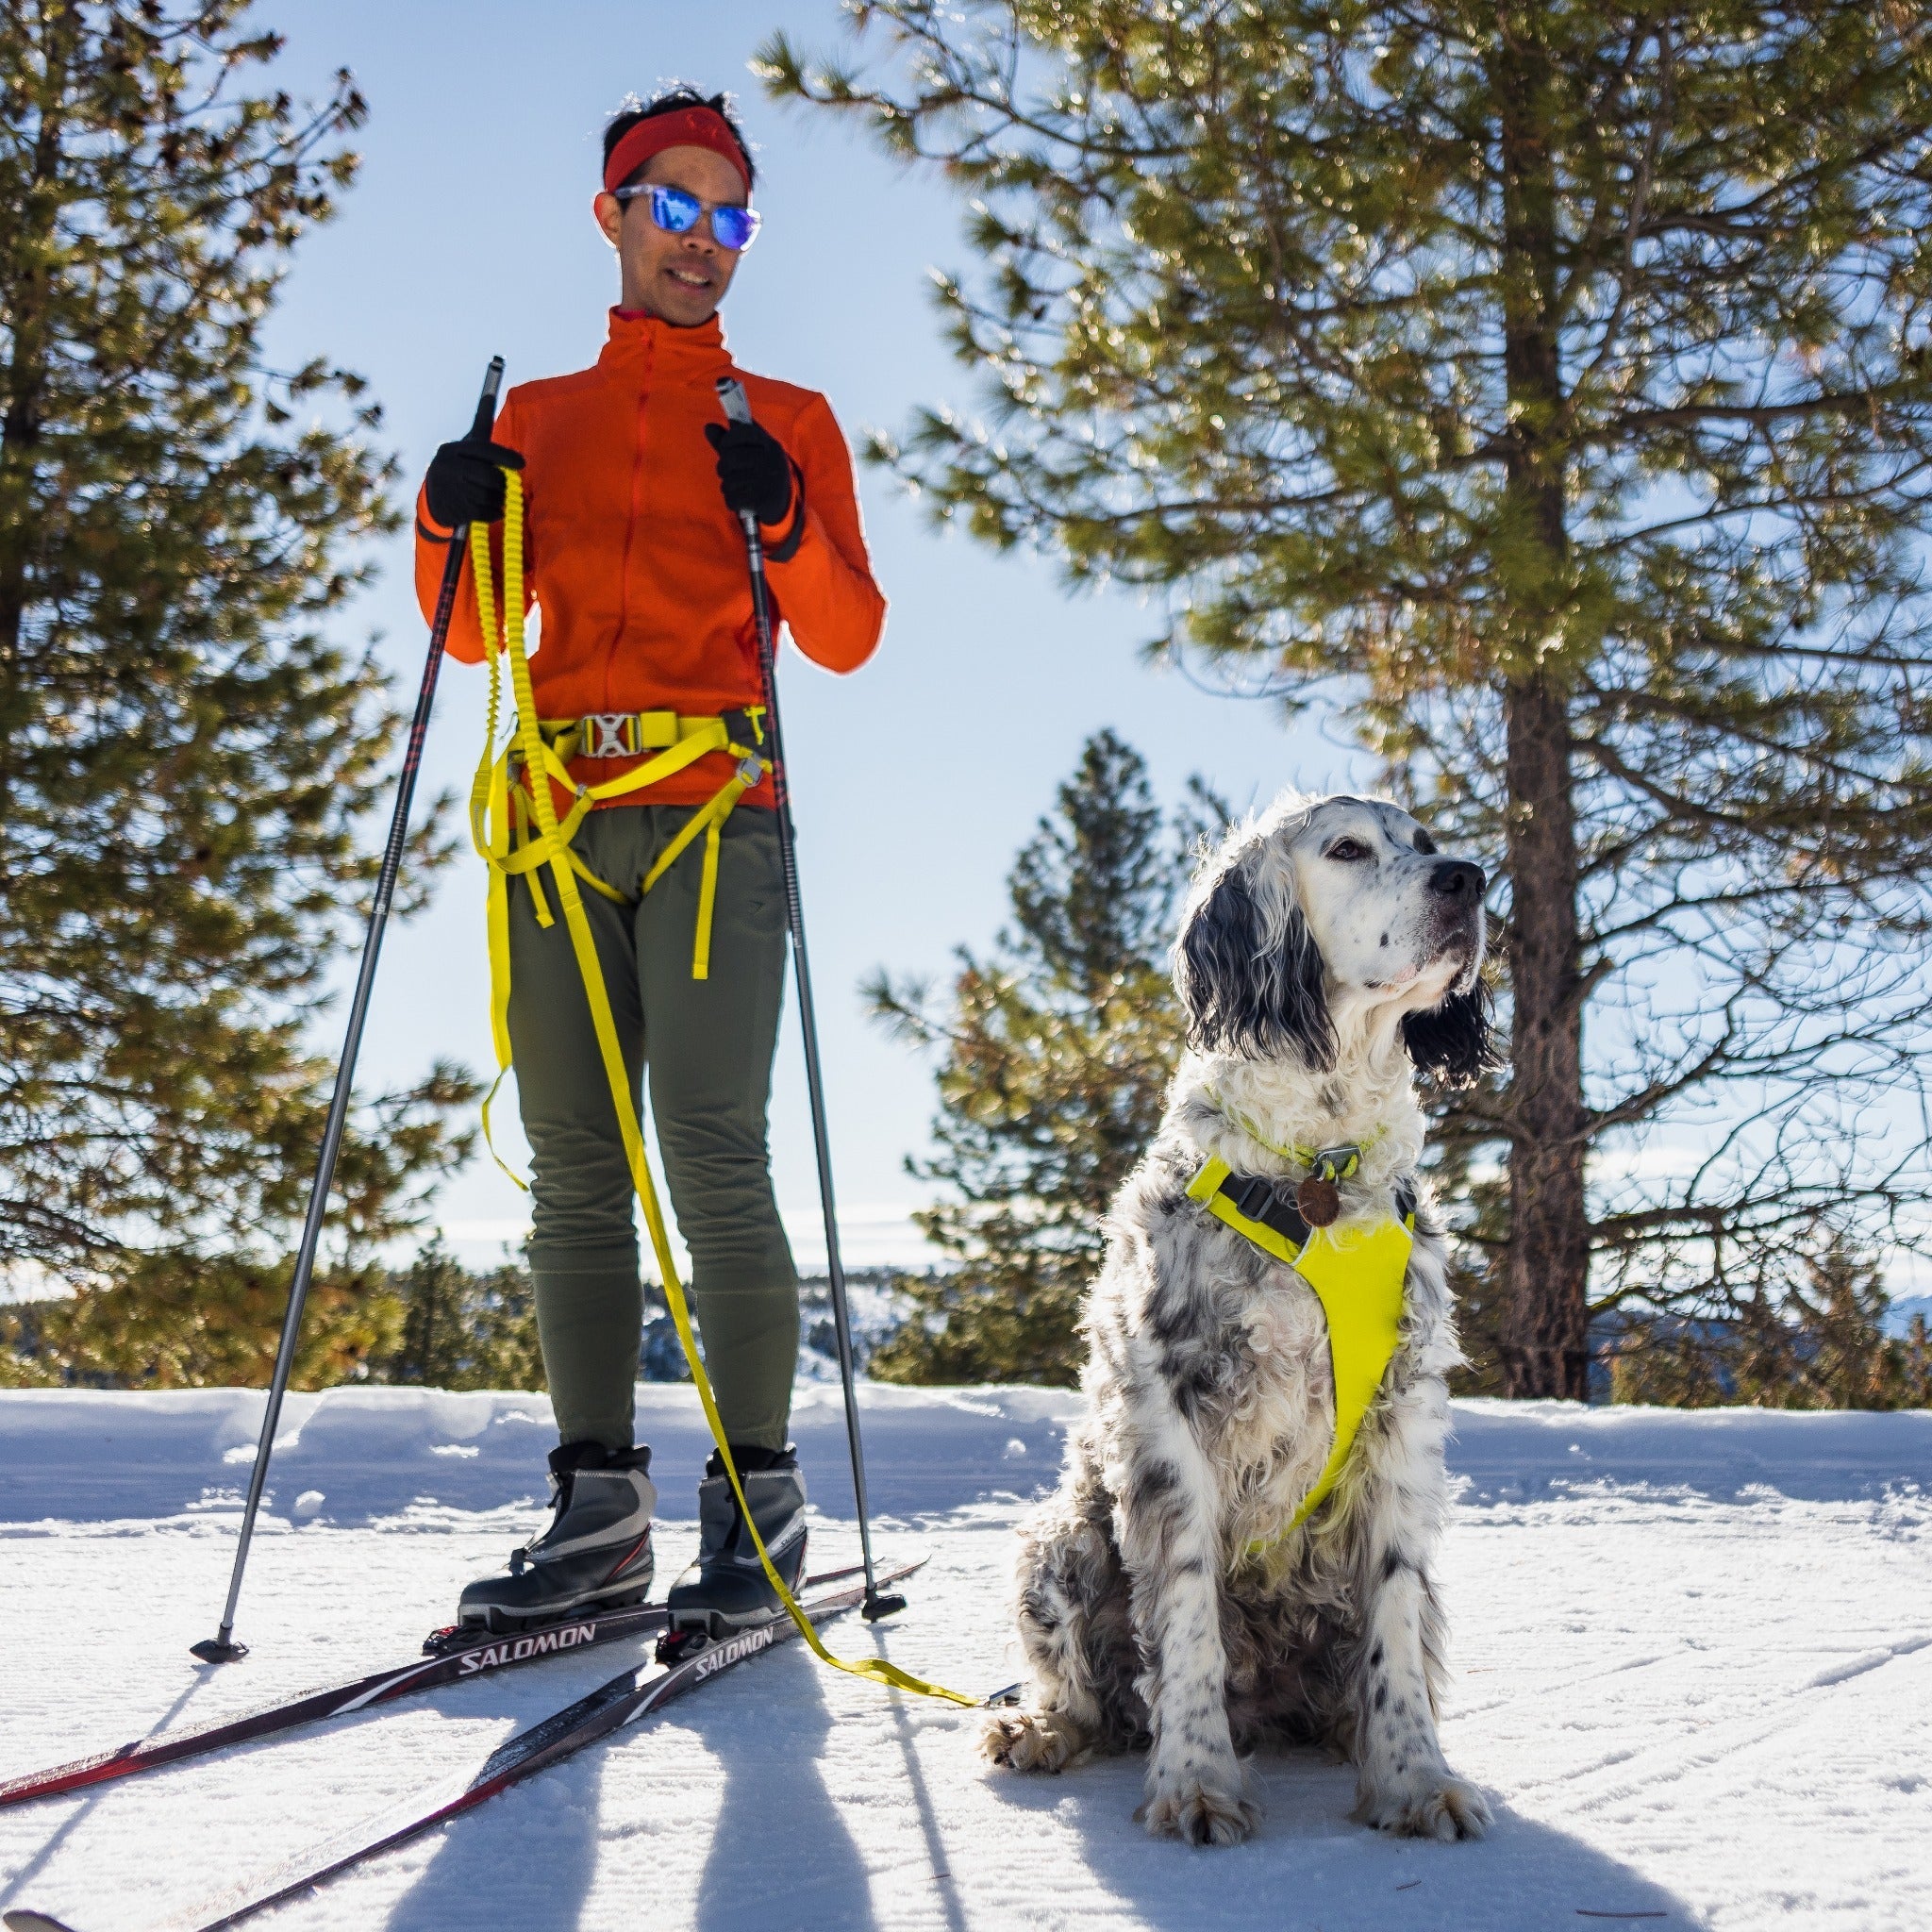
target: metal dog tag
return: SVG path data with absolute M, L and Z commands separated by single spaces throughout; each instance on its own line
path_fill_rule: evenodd
M 1340 1190 L 1333 1180 L 1314 1174 L 1301 1182 L 1296 1191 L 1296 1207 L 1303 1220 L 1311 1227 L 1326 1227 L 1338 1221 L 1341 1210 Z

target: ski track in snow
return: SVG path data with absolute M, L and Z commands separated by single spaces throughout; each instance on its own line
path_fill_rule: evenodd
M 1310 1752 L 1264 1757 L 1250 1768 L 1266 1817 L 1253 1843 L 1212 1852 L 1150 1840 L 1133 1823 L 1141 1763 L 1115 1759 L 1041 1780 L 991 1771 L 975 1753 L 976 1718 L 845 1680 L 790 1645 L 405 1849 L 258 1921 L 281 1932 L 363 1925 L 409 1932 L 928 1928 L 1265 1926 L 1339 1932 L 1647 1924 L 1922 1929 L 1932 1909 L 1932 1417 L 1667 1412 L 1460 1402 L 1452 1462 L 1464 1486 L 1440 1575 L 1453 1624 L 1446 1751 L 1498 1803 L 1497 1829 L 1480 1845 L 1398 1843 L 1350 1824 L 1351 1774 Z M 245 1391 L 0 1394 L 0 1609 L 8 1663 L 0 1696 L 0 1776 L 405 1660 L 462 1583 L 531 1529 L 550 1415 L 541 1397 L 348 1390 L 291 1398 L 239 1622 L 251 1659 L 211 1671 L 185 1654 L 216 1623 L 261 1397 Z M 0 1906 L 33 1902 L 93 1932 L 134 1932 L 352 1821 L 481 1761 L 498 1741 L 624 1668 L 636 1647 L 552 1661 L 117 1786 L 0 1813 Z M 866 1390 L 864 1414 L 881 1553 L 929 1550 L 908 1616 L 874 1629 L 841 1619 L 830 1641 L 978 1691 L 1013 1677 L 1004 1605 L 1012 1523 L 1058 1469 L 1067 1391 Z M 704 1428 L 689 1388 L 643 1387 L 639 1402 L 662 1500 L 660 1583 L 689 1557 Z M 857 1554 L 837 1388 L 801 1388 L 796 1430 L 818 1504 L 814 1568 Z

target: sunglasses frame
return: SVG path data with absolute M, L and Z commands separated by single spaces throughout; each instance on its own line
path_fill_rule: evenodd
M 624 206 L 641 196 L 650 196 L 649 208 L 654 224 L 666 233 L 682 234 L 692 232 L 702 218 L 709 220 L 711 236 L 718 246 L 737 255 L 749 250 L 762 226 L 761 214 L 746 206 L 706 201 L 685 190 L 666 184 L 644 183 L 613 190 L 614 197 Z M 750 225 L 743 242 L 735 247 L 719 233 L 716 217 L 722 212 L 741 216 Z M 661 203 L 675 197 L 696 210 L 682 225 L 675 225 L 663 218 Z

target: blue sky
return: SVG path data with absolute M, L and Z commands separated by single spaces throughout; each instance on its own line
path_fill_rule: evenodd
M 957 202 L 938 180 L 907 176 L 843 124 L 766 103 L 744 63 L 767 32 L 780 25 L 811 46 L 838 45 L 845 27 L 832 1 L 527 5 L 279 0 L 258 16 L 288 36 L 275 83 L 312 93 L 348 66 L 370 102 L 362 174 L 336 222 L 303 243 L 269 338 L 284 365 L 321 353 L 369 376 L 412 487 L 436 444 L 466 425 L 488 357 L 502 352 L 512 382 L 585 366 L 600 345 L 616 270 L 591 220 L 602 122 L 625 95 L 677 78 L 737 91 L 757 149 L 765 227 L 724 309 L 728 342 L 743 366 L 824 390 L 855 442 L 866 425 L 898 427 L 919 402 L 972 403 L 972 378 L 943 352 L 927 293 L 934 266 L 970 267 Z M 874 966 L 939 973 L 956 943 L 984 944 L 1002 921 L 1006 869 L 1091 731 L 1110 724 L 1144 752 L 1167 797 L 1197 770 L 1238 804 L 1292 784 L 1324 790 L 1367 776 L 1340 732 L 1314 720 L 1285 730 L 1274 707 L 1208 694 L 1137 659 L 1158 619 L 1129 597 L 1066 597 L 1044 561 L 993 554 L 931 531 L 886 476 L 859 474 L 875 569 L 892 608 L 881 654 L 856 677 L 836 680 L 792 657 L 781 674 L 848 1259 L 910 1260 L 918 1251 L 903 1215 L 927 1193 L 901 1166 L 924 1141 L 933 1101 L 930 1070 L 863 1020 L 855 986 Z M 467 853 L 441 880 L 433 908 L 389 937 L 358 1086 L 400 1083 L 443 1054 L 482 1069 L 489 1061 L 480 865 Z M 805 1265 L 822 1253 L 794 1012 L 781 1042 L 773 1117 L 776 1187 Z M 345 640 L 378 632 L 406 695 L 419 672 L 425 634 L 410 593 L 406 536 L 380 547 L 378 581 L 340 622 Z M 436 1214 L 471 1259 L 490 1259 L 525 1215 L 523 1198 L 482 1157 L 442 1189 Z M 452 664 L 441 690 L 427 753 L 426 790 L 466 787 L 482 732 L 482 676 Z

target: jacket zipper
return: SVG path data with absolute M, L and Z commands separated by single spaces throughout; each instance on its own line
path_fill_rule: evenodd
M 602 708 L 608 712 L 612 708 L 612 682 L 618 656 L 628 628 L 632 551 L 641 519 L 640 499 L 644 470 L 643 458 L 647 408 L 655 368 L 655 337 L 649 341 L 634 414 L 634 444 L 625 535 L 621 566 L 620 612 L 616 637 L 607 657 Z

